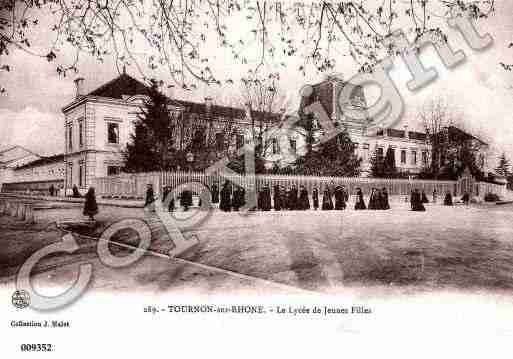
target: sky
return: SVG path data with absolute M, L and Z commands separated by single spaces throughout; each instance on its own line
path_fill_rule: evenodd
M 433 83 L 414 93 L 405 88 L 410 76 L 401 59 L 396 59 L 391 75 L 405 103 L 405 113 L 400 126 L 407 123 L 409 128 L 423 130 L 416 114 L 424 102 L 436 97 L 444 97 L 462 114 L 467 127 L 486 138 L 497 153 L 504 151 L 513 159 L 513 73 L 502 70 L 500 62 L 513 63 L 513 49 L 508 49 L 509 43 L 513 41 L 513 2 L 506 0 L 497 0 L 495 14 L 489 19 L 476 25 L 480 34 L 489 33 L 495 41 L 490 48 L 481 52 L 474 52 L 456 31 L 448 29 L 449 41 L 454 50 L 463 50 L 467 60 L 454 70 L 447 70 L 432 48 L 425 49 L 420 56 L 425 66 L 434 66 L 440 75 Z M 0 81 L 8 90 L 7 94 L 0 95 L 0 149 L 14 145 L 21 145 L 43 155 L 48 155 L 62 152 L 64 137 L 62 108 L 73 100 L 75 92 L 73 80 L 78 76 L 85 77 L 85 90 L 90 91 L 120 74 L 111 60 L 102 64 L 84 56 L 79 62 L 79 73 L 63 78 L 56 73 L 55 65 L 43 59 L 16 50 L 11 52 L 9 61 L 12 66 L 12 72 L 0 72 Z M 305 77 L 296 70 L 297 64 L 292 63 L 281 74 L 280 86 L 292 107 L 297 106 L 300 88 L 307 84 L 323 80 L 323 74 L 309 73 Z M 230 103 L 241 87 L 234 85 L 220 88 L 202 87 L 192 92 L 169 90 L 169 94 L 179 98 L 200 101 L 207 95 L 213 97 L 218 103 Z M 246 69 L 233 64 L 227 55 L 219 51 L 212 51 L 211 61 L 217 73 L 236 80 L 245 73 Z M 335 72 L 347 79 L 356 74 L 356 64 L 343 58 L 338 63 Z M 42 26 L 33 46 L 35 50 L 44 48 L 53 35 Z M 135 68 L 127 67 L 127 74 L 140 78 Z M 246 27 L 235 24 L 230 25 L 240 32 L 246 31 Z M 69 55 L 63 49 L 61 55 Z

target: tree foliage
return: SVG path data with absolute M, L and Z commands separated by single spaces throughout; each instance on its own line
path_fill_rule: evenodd
M 295 173 L 305 175 L 335 176 L 344 177 L 354 177 L 360 174 L 361 159 L 355 154 L 355 146 L 346 130 L 345 129 L 336 136 L 328 141 L 321 143 L 317 143 L 308 151 L 302 156 L 298 158 L 295 164 Z
M 371 163 L 370 173 L 371 177 L 384 178 L 399 178 L 404 176 L 398 170 L 396 166 L 395 155 L 395 150 L 389 146 L 384 157 L 382 153 L 377 148 L 371 158 L 370 165 Z
M 171 116 L 168 108 L 169 100 L 160 90 L 157 84 L 153 83 L 148 89 L 148 98 L 141 107 L 134 125 L 134 131 L 131 135 L 131 141 L 127 145 L 125 171 L 132 172 L 163 171 L 174 167 L 176 161 L 175 157 L 176 151 L 174 141 L 176 133 L 176 123 Z
M 385 176 L 385 160 L 380 150 L 376 149 L 371 157 L 370 164 L 371 165 L 370 170 L 370 176 L 372 177 L 381 178 Z

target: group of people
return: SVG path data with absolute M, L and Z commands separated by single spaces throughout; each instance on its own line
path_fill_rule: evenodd
M 268 211 L 272 209 L 276 211 L 289 210 L 307 210 L 312 208 L 316 210 L 346 210 L 349 199 L 349 194 L 345 186 L 331 183 L 323 189 L 322 198 L 319 197 L 319 189 L 314 185 L 311 197 L 305 185 L 292 185 L 287 188 L 282 185 L 274 185 L 272 192 L 270 187 L 267 183 L 259 190 L 256 196 L 257 204 L 252 210 Z M 217 184 L 211 185 L 211 195 L 212 203 L 219 204 L 219 209 L 226 212 L 233 211 L 239 211 L 246 203 L 246 192 L 244 188 L 227 180 L 219 191 Z M 356 188 L 354 210 L 390 210 L 389 195 L 386 188 L 372 188 L 366 205 L 362 188 Z M 413 189 L 409 197 L 410 206 L 412 211 L 426 211 L 425 204 L 430 203 L 424 190 Z M 193 192 L 189 190 L 183 190 L 178 197 L 180 206 L 186 211 L 193 206 Z M 152 205 L 155 200 L 152 184 L 148 184 L 145 206 Z M 443 204 L 447 206 L 453 206 L 453 199 L 450 191 L 446 191 Z M 172 192 L 171 186 L 165 186 L 163 190 L 163 200 Z M 175 199 L 172 195 L 168 204 L 170 212 L 175 210 Z M 465 193 L 462 198 L 463 203 L 469 203 L 471 197 Z M 433 202 L 436 202 L 436 190 L 433 190 Z M 201 208 L 201 197 L 198 204 Z M 90 192 L 86 197 L 86 202 Z M 94 188 L 92 188 L 93 193 L 94 197 Z
M 257 206 L 252 210 L 270 211 L 273 207 L 274 211 L 289 210 L 307 210 L 311 208 L 308 190 L 302 185 L 298 188 L 294 185 L 288 188 L 278 185 L 274 186 L 272 195 L 269 185 L 265 184 L 257 194 Z M 244 206 L 246 201 L 244 188 L 226 181 L 221 190 L 214 184 L 211 189 L 212 203 L 219 203 L 219 208 L 224 212 L 237 211 Z M 311 197 L 314 210 L 318 210 L 320 202 L 322 210 L 346 210 L 349 195 L 344 185 L 334 186 L 332 183 L 324 189 L 321 203 L 319 199 L 319 189 L 314 186 Z M 366 205 L 362 189 L 356 188 L 354 210 L 390 210 L 389 197 L 387 189 L 371 188 L 368 205 Z M 98 209 L 94 187 L 90 187 L 85 196 L 83 214 L 94 220 L 94 216 L 98 214 Z M 412 189 L 410 197 L 411 211 L 426 211 L 424 204 L 429 202 L 424 190 Z M 193 205 L 193 191 L 185 190 L 180 193 L 179 199 L 181 207 L 186 211 Z M 156 199 L 152 185 L 148 183 L 146 192 L 145 207 L 153 205 Z M 447 206 L 453 206 L 453 200 L 451 192 L 447 191 L 445 195 L 443 204 Z M 174 196 L 170 196 L 167 210 L 172 211 L 176 209 Z M 172 192 L 171 186 L 165 186 L 163 190 L 163 199 L 166 200 Z M 469 193 L 465 193 L 462 198 L 463 203 L 469 203 L 470 199 Z M 436 189 L 433 193 L 433 201 L 436 202 Z M 78 188 L 73 188 L 74 195 L 78 194 Z M 199 205 L 201 207 L 201 198 Z
M 369 199 L 368 208 L 370 210 L 386 210 L 390 209 L 389 199 L 388 192 L 385 187 L 381 189 L 376 188 L 372 188 Z M 364 204 L 363 198 L 363 194 L 361 194 L 362 199 L 360 204 L 358 201 L 357 204 L 362 207 L 362 203 Z M 357 188 L 357 194 L 360 198 L 361 189 Z M 360 209 L 365 209 L 365 208 L 357 208 Z M 355 209 L 357 209 L 356 206 L 355 204 Z
M 272 192 L 270 186 L 266 184 L 257 192 L 257 203 L 254 210 L 269 211 L 273 208 L 275 211 L 288 210 L 307 210 L 313 208 L 315 210 L 343 210 L 347 208 L 347 203 L 349 200 L 349 194 L 345 186 L 331 184 L 323 190 L 321 201 L 319 199 L 319 188 L 313 187 L 311 198 L 307 189 L 304 185 L 297 186 L 292 184 L 288 189 L 285 186 L 275 185 Z M 220 191 L 219 208 L 223 211 L 227 212 L 232 210 L 237 211 L 245 204 L 245 192 L 244 188 L 230 183 L 227 180 Z M 370 197 L 368 208 L 375 210 L 383 210 L 390 209 L 387 188 L 379 189 L 373 188 Z M 355 210 L 362 210 L 367 209 L 361 188 L 357 188 L 356 195 Z M 217 203 L 218 196 L 216 195 L 217 187 L 212 186 L 216 191 L 212 192 L 213 203 Z
M 233 186 L 230 182 L 226 181 L 223 187 L 220 192 L 220 197 L 216 194 L 212 196 L 212 203 L 219 203 L 219 208 L 223 211 L 228 212 L 232 210 L 237 211 L 245 205 L 245 191 L 243 187 L 239 186 Z M 259 199 L 262 201 L 264 199 Z
M 49 188 L 49 193 L 51 197 L 58 196 L 60 191 L 62 187 L 60 188 L 57 187 L 52 184 L 51 184 Z
M 425 203 L 429 203 L 429 200 L 428 200 L 424 190 L 423 189 L 421 193 L 418 189 L 414 189 L 411 191 L 410 200 L 411 210 L 414 211 L 425 211 L 426 209 L 424 205 Z
M 452 206 L 454 205 L 453 201 L 453 197 L 450 191 L 447 191 L 444 200 L 444 205 L 448 206 Z M 466 205 L 469 205 L 470 203 L 471 197 L 469 193 L 467 192 L 465 192 L 462 196 L 461 198 L 461 202 Z
M 307 210 L 311 208 L 308 192 L 305 186 L 301 185 L 298 190 L 297 185 L 293 185 L 289 188 L 277 185 L 274 186 L 273 197 L 274 208 L 276 211 L 285 210 Z M 268 186 L 265 186 L 259 197 L 264 197 L 265 210 L 270 210 L 271 205 L 270 200 L 270 190 Z

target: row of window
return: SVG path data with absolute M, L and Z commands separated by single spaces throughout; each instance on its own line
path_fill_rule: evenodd
M 46 176 L 44 175 L 51 177 L 60 176 L 58 177 L 64 176 L 64 168 L 61 167 L 57 169 L 53 168 L 46 169 L 36 168 L 20 171 L 15 172 L 17 176 L 26 177 L 37 177 Z
M 417 155 L 417 151 L 415 150 L 411 150 L 410 163 L 412 165 L 417 165 L 418 161 Z M 404 150 L 400 150 L 400 163 L 403 164 L 407 164 L 407 150 L 402 149 Z M 422 151 L 422 164 L 426 165 L 428 160 L 427 157 L 427 151 Z M 380 156 L 384 156 L 384 151 L 383 147 L 378 147 L 377 150 L 377 154 Z M 396 150 L 392 148 L 392 152 Z
M 273 140 L 272 138 L 272 151 L 273 155 L 276 155 L 281 153 L 280 145 L 278 139 L 274 138 Z M 292 139 L 289 139 L 289 146 L 290 150 L 292 153 L 296 153 L 297 149 L 297 144 L 296 140 Z

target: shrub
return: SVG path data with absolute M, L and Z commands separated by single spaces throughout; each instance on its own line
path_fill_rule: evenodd
M 488 193 L 484 196 L 484 200 L 487 202 L 495 202 L 500 201 L 500 199 L 498 195 L 494 193 Z

